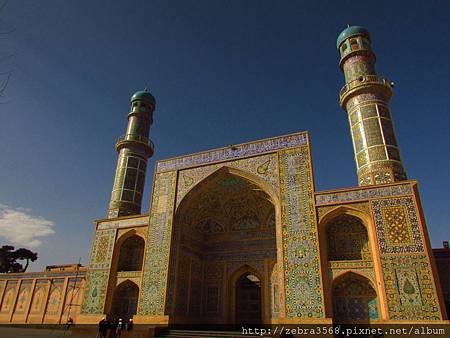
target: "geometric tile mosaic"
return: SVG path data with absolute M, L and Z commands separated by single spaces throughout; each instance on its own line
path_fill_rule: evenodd
M 116 231 L 115 229 L 96 231 L 91 257 L 90 264 L 90 269 L 104 269 L 109 268 L 112 257 L 115 239 Z
M 106 230 L 98 230 L 96 231 L 91 253 L 89 270 L 86 276 L 87 284 L 85 291 L 83 305 L 81 311 L 86 314 L 102 314 L 104 310 L 105 300 L 109 277 L 114 246 L 117 230 L 115 229 L 110 229 Z
M 383 197 L 393 197 L 405 195 L 409 195 L 413 194 L 413 190 L 410 183 L 402 183 L 404 184 L 393 185 L 382 187 L 361 187 L 357 190 L 346 191 L 342 192 L 324 193 L 320 193 L 315 196 L 316 201 L 316 205 L 322 205 L 334 203 L 338 203 L 355 201 L 364 200 Z
M 314 215 L 313 200 L 313 185 L 309 149 L 308 145 L 299 148 L 283 150 L 279 153 L 280 163 L 280 179 L 282 211 L 281 215 L 283 239 L 284 259 L 286 313 L 287 317 L 308 318 L 324 318 L 324 309 L 322 293 L 321 276 L 319 263 L 318 238 Z
M 421 234 L 419 221 L 414 202 L 413 197 L 403 197 L 371 201 L 379 247 L 382 254 L 387 253 L 407 253 L 424 252 L 424 247 L 423 240 Z
M 217 164 L 213 164 L 206 166 L 187 169 L 179 171 L 178 185 L 177 190 L 177 207 L 185 195 L 198 183 L 222 167 L 236 168 L 252 174 L 267 182 L 276 192 L 279 190 L 278 163 L 278 159 L 277 154 L 267 154 L 260 156 L 246 159 L 230 161 Z
M 276 151 L 281 149 L 295 147 L 307 144 L 308 140 L 307 132 L 301 132 L 299 133 L 272 138 L 253 142 L 240 144 L 227 147 L 180 157 L 172 159 L 158 161 L 156 164 L 156 173 L 167 171 L 183 169 L 189 167 L 198 166 L 206 164 L 234 159 L 241 157 L 253 156 L 259 154 L 267 152 Z
M 104 310 L 105 299 L 107 286 L 108 282 L 109 273 L 109 269 L 107 270 L 89 270 L 87 276 L 87 287 L 86 287 L 84 299 L 81 311 L 84 314 L 102 314 Z
M 408 218 L 406 206 L 402 205 L 398 206 L 387 207 L 382 209 L 382 214 L 383 222 L 385 226 L 387 246 L 405 245 L 409 245 L 413 244 L 413 240 L 411 231 L 411 227 L 408 221 Z
M 386 293 L 386 297 L 390 319 L 395 320 L 442 320 L 436 291 L 428 258 L 425 254 L 411 254 L 409 255 L 382 255 L 381 260 Z
M 172 223 L 175 199 L 177 171 L 161 173 L 155 175 L 154 188 L 152 196 L 152 203 L 149 224 L 149 228 L 147 241 L 143 276 L 139 302 L 138 315 L 164 315 L 164 307 L 166 292 L 167 276 L 169 264 L 169 257 L 172 229 Z

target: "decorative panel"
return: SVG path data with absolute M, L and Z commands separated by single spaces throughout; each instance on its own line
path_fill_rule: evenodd
M 191 290 L 190 290 L 189 313 L 195 315 L 195 314 L 199 315 L 201 308 L 201 302 L 202 282 L 203 272 L 202 265 L 201 261 L 195 258 L 192 258 L 191 263 L 191 277 L 190 286 Z
M 174 209 L 177 172 L 169 172 L 156 174 L 154 185 L 147 243 L 144 268 L 138 313 L 140 315 L 163 315 L 165 299 L 170 249 L 172 224 Z
M 185 195 L 198 183 L 222 167 L 236 168 L 252 174 L 266 182 L 277 191 L 279 187 L 278 166 L 278 159 L 276 154 L 269 154 L 256 157 L 209 165 L 209 166 L 193 168 L 180 171 L 179 175 L 177 191 L 177 207 Z
M 204 280 L 205 281 L 204 296 L 205 301 L 204 306 L 204 311 L 205 315 L 214 317 L 221 314 L 223 292 L 222 287 L 224 276 L 224 262 L 218 261 L 220 262 L 215 261 L 211 262 L 207 262 L 206 264 Z
M 178 284 L 177 288 L 176 301 L 175 314 L 180 315 L 185 315 L 187 311 L 188 305 L 189 282 L 190 276 L 190 263 L 191 257 L 186 254 L 181 254 L 179 259 L 181 263 L 178 265 L 177 278 L 177 284 Z
M 90 262 L 90 269 L 104 269 L 109 268 L 113 252 L 115 239 L 116 231 L 115 229 L 110 229 L 108 230 L 104 230 L 96 231 Z
M 27 305 L 28 302 L 31 296 L 31 294 L 32 280 L 26 280 L 22 281 L 18 295 L 18 298 L 16 304 L 15 310 L 14 312 L 19 314 L 25 312 Z
M 361 202 L 357 203 L 345 204 L 345 207 L 356 209 L 364 213 L 368 216 L 371 214 L 370 208 L 370 204 L 367 202 Z M 340 206 L 332 205 L 327 206 L 318 207 L 317 209 L 318 219 L 321 220 L 323 216 L 327 214 L 329 212 L 339 207 Z
M 84 298 L 82 307 L 81 312 L 85 314 L 102 314 L 104 310 L 105 299 L 108 280 L 109 270 L 89 270 L 87 278 L 87 285 Z
M 46 315 L 50 316 L 54 316 L 58 315 L 60 305 L 63 299 L 63 292 L 64 280 L 62 279 L 56 279 L 52 281 L 49 296 L 47 305 L 46 310 Z
M 349 202 L 361 200 L 366 200 L 374 198 L 387 197 L 393 197 L 405 195 L 410 195 L 414 192 L 409 182 L 404 184 L 393 185 L 382 187 L 378 187 L 362 188 L 357 190 L 343 191 L 338 192 L 324 193 L 316 194 L 316 205 L 332 204 L 336 204 L 344 202 Z
M 77 278 L 71 278 L 68 283 L 66 291 L 64 308 L 63 309 L 63 321 L 67 321 L 69 317 L 71 317 L 78 312 L 78 308 L 80 305 L 81 300 L 80 297 L 80 289 L 81 279 Z
M 116 229 L 109 229 L 107 230 L 100 230 L 96 231 L 94 242 L 92 248 L 89 270 L 87 274 L 87 288 L 86 288 L 81 312 L 87 314 L 99 314 L 103 313 L 108 282 L 112 258 L 116 236 Z
M 279 287 L 279 283 L 280 275 L 278 265 L 276 261 L 272 261 L 270 265 L 274 264 L 273 265 L 270 275 L 270 303 L 271 313 L 272 317 L 277 317 L 280 311 L 280 302 Z
M 235 145 L 225 148 L 216 149 L 209 151 L 161 161 L 158 161 L 156 165 L 156 172 L 159 173 L 165 171 L 178 170 L 190 167 L 203 165 L 217 162 L 221 162 L 242 157 L 247 157 L 269 152 L 277 151 L 281 149 L 306 145 L 308 141 L 308 137 L 306 132 L 302 132 L 294 134 L 282 136 L 243 144 Z
M 279 153 L 280 163 L 280 181 L 281 189 L 283 248 L 284 259 L 283 263 L 285 276 L 286 317 L 319 318 L 324 316 L 324 310 L 319 262 L 318 241 L 318 236 L 315 222 L 313 202 L 313 185 L 309 149 L 307 145 L 299 148 L 284 150 Z
M 415 254 L 413 255 L 387 255 L 382 258 L 383 275 L 384 279 L 390 319 L 395 320 L 442 320 L 433 277 L 427 256 L 424 254 Z
M 7 313 L 13 309 L 18 283 L 17 281 L 8 281 L 5 289 L 4 292 L 3 298 L 0 310 L 1 313 Z
M 419 221 L 414 202 L 412 197 L 404 197 L 402 198 L 396 198 L 372 201 L 371 203 L 374 215 L 376 230 L 381 253 L 403 253 L 424 252 L 424 247 L 423 240 L 421 236 Z
M 36 284 L 31 305 L 30 312 L 32 314 L 39 314 L 44 308 L 44 304 L 45 300 L 44 298 L 48 289 L 51 283 L 47 280 L 37 280 Z

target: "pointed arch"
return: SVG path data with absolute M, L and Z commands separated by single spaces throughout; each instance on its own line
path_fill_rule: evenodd
M 8 288 L 3 298 L 3 300 L 1 306 L 0 312 L 6 312 L 10 311 L 11 308 L 13 303 L 14 297 L 16 290 L 15 288 Z
M 226 166 L 222 166 L 198 182 L 189 189 L 184 196 L 180 202 L 177 207 L 177 211 L 185 205 L 188 200 L 205 190 L 209 184 L 211 184 L 227 174 L 233 175 L 241 178 L 249 182 L 254 185 L 262 191 L 269 195 L 271 202 L 275 205 L 277 205 L 279 200 L 279 195 L 277 191 L 269 184 L 267 182 L 256 175 L 246 171 L 232 167 Z
M 56 315 L 58 311 L 62 298 L 62 290 L 58 287 L 54 287 L 49 296 L 48 301 L 46 312 L 46 315 Z
M 332 288 L 333 306 L 333 320 L 338 323 L 345 323 L 349 322 L 353 323 L 358 322 L 368 322 L 379 319 L 379 308 L 378 296 L 374 285 L 367 277 L 355 272 L 350 271 L 341 275 L 333 280 Z
M 262 319 L 262 305 L 266 296 L 263 290 L 265 289 L 265 285 L 263 285 L 263 274 L 259 271 L 248 264 L 244 264 L 232 273 L 229 284 L 230 296 L 229 314 L 231 321 L 237 324 L 248 324 L 251 322 L 246 322 L 242 322 L 243 318 L 240 318 L 239 307 L 239 297 L 243 297 L 239 293 L 241 284 L 246 284 L 251 287 L 253 283 L 253 289 L 259 288 L 259 292 L 256 292 L 252 298 L 257 298 L 252 300 L 254 304 L 251 305 L 259 305 L 259 321 L 253 321 L 252 324 L 258 324 Z M 245 279 L 249 279 L 249 281 L 245 281 Z M 243 300 L 247 302 L 247 299 Z
M 31 306 L 31 312 L 35 313 L 39 313 L 42 307 L 45 291 L 45 287 L 41 286 L 35 290 Z
M 138 271 L 142 270 L 142 266 L 143 262 L 145 246 L 145 241 L 142 237 L 137 234 L 133 234 L 123 238 L 117 245 L 118 252 L 117 271 Z
M 233 323 L 235 318 L 235 305 L 236 279 L 230 284 L 231 266 L 226 262 L 230 259 L 244 263 L 253 263 L 246 250 L 256 252 L 262 248 L 266 251 L 266 256 L 278 261 L 282 251 L 277 249 L 281 244 L 281 216 L 278 192 L 268 182 L 252 173 L 229 166 L 221 166 L 195 184 L 184 194 L 179 195 L 172 228 L 168 280 L 165 306 L 165 313 L 169 315 L 173 323 L 190 323 L 196 320 L 195 316 L 208 320 L 212 323 Z M 261 288 L 261 298 L 267 297 L 269 286 L 263 285 L 266 277 L 264 272 L 254 271 L 254 275 L 267 290 Z M 262 301 L 264 315 L 270 316 L 269 305 Z M 192 273 L 193 267 L 199 264 L 204 269 L 196 274 Z M 193 302 L 194 295 L 200 294 L 200 304 Z M 263 247 L 258 247 L 255 242 L 261 240 Z M 273 213 L 274 219 L 268 227 L 269 219 Z M 246 249 L 245 241 L 249 241 L 250 246 Z M 180 184 L 186 183 L 182 178 Z
M 376 235 L 374 223 L 371 215 L 365 212 L 355 208 L 350 205 L 339 205 L 329 211 L 320 218 L 318 224 L 319 241 L 321 250 L 320 251 L 321 267 L 324 284 L 325 308 L 327 316 L 332 316 L 333 311 L 332 296 L 333 281 L 330 280 L 329 251 L 327 231 L 328 226 L 336 219 L 343 215 L 354 217 L 360 220 L 361 224 L 365 229 L 367 233 L 367 248 L 370 250 L 370 261 L 374 261 L 373 268 L 375 279 L 369 278 L 374 284 L 373 287 L 377 292 L 379 300 L 379 314 L 380 318 L 386 319 L 388 315 L 387 310 L 386 300 L 383 294 L 384 286 L 384 281 L 382 277 L 380 255 L 377 243 L 378 243 Z M 355 272 L 358 270 L 350 268 L 338 273 L 339 276 L 344 276 L 346 272 Z M 369 258 L 369 254 L 364 257 L 360 257 L 364 260 Z
M 113 294 L 112 304 L 111 309 L 111 314 L 114 318 L 118 318 L 127 319 L 132 318 L 136 314 L 139 296 L 139 289 L 138 285 L 131 280 L 127 279 L 115 287 Z

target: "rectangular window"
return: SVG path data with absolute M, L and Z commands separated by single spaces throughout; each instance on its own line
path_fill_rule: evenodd
M 137 171 L 136 169 L 128 168 L 127 167 L 126 174 L 124 184 L 124 189 L 127 189 L 134 190 L 136 181 Z
M 134 168 L 138 168 L 139 160 L 137 158 L 133 157 L 129 157 L 128 160 L 128 167 Z

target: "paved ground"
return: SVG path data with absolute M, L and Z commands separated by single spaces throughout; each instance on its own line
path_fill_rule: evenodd
M 75 338 L 78 336 L 73 336 L 71 332 L 62 330 L 50 329 L 39 329 L 27 328 L 5 327 L 0 327 L 0 337 L 3 338 L 45 338 L 49 337 L 53 338 L 66 337 L 70 337 Z

